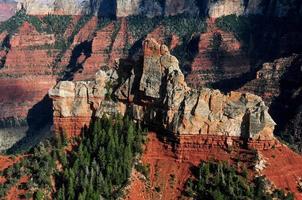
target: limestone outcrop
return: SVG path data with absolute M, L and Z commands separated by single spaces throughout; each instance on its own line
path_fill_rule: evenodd
M 268 109 L 260 97 L 247 93 L 232 92 L 226 95 L 222 94 L 220 91 L 203 88 L 199 90 L 192 89 L 186 85 L 183 73 L 181 72 L 177 58 L 171 55 L 167 46 L 159 44 L 153 38 L 149 38 L 144 41 L 143 46 L 144 57 L 143 66 L 138 66 L 140 69 L 133 68 L 131 72 L 127 74 L 129 78 L 111 76 L 111 78 L 102 71 L 98 72 L 96 76 L 96 80 L 88 82 L 61 82 L 53 89 L 49 93 L 54 102 L 54 116 L 63 118 L 66 117 L 95 117 L 118 112 L 122 114 L 128 113 L 132 115 L 134 119 L 144 122 L 152 126 L 160 127 L 176 135 L 215 135 L 231 137 L 241 137 L 246 139 L 267 140 L 272 140 L 275 123 L 267 112 Z M 112 94 L 109 89 L 108 84 L 114 85 L 116 89 Z M 114 101 L 104 97 L 113 97 Z M 120 80 L 126 80 L 121 83 Z
M 124 17 L 134 15 L 142 15 L 150 17 L 159 16 L 170 16 L 180 14 L 200 14 L 214 18 L 232 14 L 240 15 L 251 14 L 264 14 L 282 17 L 290 14 L 293 15 L 301 15 L 301 3 L 297 0 L 291 0 L 287 1 L 279 0 L 275 1 L 261 0 L 251 0 L 247 1 L 237 0 L 206 0 L 202 1 L 188 0 L 163 0 L 159 1 L 149 0 L 70 0 L 0 0 L 0 21 L 8 18 L 13 15 L 16 10 L 21 9 L 25 9 L 28 14 L 34 15 L 57 14 L 71 15 L 90 14 L 105 16 L 109 16 Z

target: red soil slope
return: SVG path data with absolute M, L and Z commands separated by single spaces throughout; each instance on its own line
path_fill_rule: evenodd
M 149 133 L 148 140 L 142 159 L 143 164 L 150 167 L 149 180 L 145 180 L 137 171 L 133 172 L 131 179 L 131 183 L 128 189 L 127 200 L 151 200 L 163 199 L 168 200 L 183 199 L 185 198 L 181 195 L 186 181 L 191 175 L 191 168 L 198 165 L 201 160 L 208 160 L 212 159 L 221 160 L 225 160 L 237 167 L 239 169 L 244 166 L 251 170 L 251 174 L 253 174 L 252 170 L 254 157 L 253 151 L 234 147 L 230 154 L 226 149 L 219 145 L 210 144 L 202 147 L 194 148 L 184 148 L 179 151 L 173 151 L 173 147 L 164 140 L 158 138 L 155 133 Z M 302 196 L 297 189 L 297 181 L 302 175 L 302 156 L 295 153 L 285 146 L 279 146 L 272 149 L 260 150 L 260 152 L 264 157 L 268 164 L 267 168 L 263 172 L 264 175 L 275 184 L 277 188 L 284 189 L 295 193 L 296 199 L 300 200 Z M 182 156 L 178 155 L 180 152 Z
M 294 192 L 297 200 L 302 200 L 302 193 L 298 192 L 297 182 L 302 176 L 302 156 L 294 152 L 286 146 L 282 146 L 281 148 L 268 150 L 264 151 L 260 151 L 264 158 L 268 164 L 267 168 L 262 173 L 267 176 L 268 179 L 274 183 L 277 188 L 280 188 Z
M 2 171 L 14 164 L 14 163 L 18 161 L 18 159 L 16 159 L 14 160 L 9 157 L 5 156 L 0 156 L 0 171 Z
M 235 157 L 238 157 L 238 151 L 235 151 L 231 154 L 222 148 L 218 147 L 212 147 L 208 146 L 204 148 L 187 150 L 183 149 L 181 154 L 186 156 L 179 157 L 175 152 L 170 144 L 160 141 L 157 137 L 155 133 L 149 133 L 148 138 L 148 142 L 146 146 L 145 151 L 142 157 L 142 161 L 144 165 L 150 165 L 150 180 L 144 181 L 140 179 L 137 173 L 133 174 L 129 192 L 127 196 L 127 200 L 151 200 L 159 199 L 172 200 L 185 198 L 181 194 L 184 188 L 184 186 L 187 180 L 191 175 L 191 167 L 198 166 L 201 160 L 217 159 L 218 160 L 227 160 L 232 163 Z M 158 187 L 160 190 L 158 193 Z
M 11 188 L 10 189 L 8 192 L 6 197 L 4 198 L 7 200 L 20 200 L 22 195 L 25 195 L 27 191 L 23 189 L 19 189 L 18 187 L 23 183 L 27 183 L 29 179 L 27 176 L 22 176 L 24 177 L 21 177 L 17 184 Z

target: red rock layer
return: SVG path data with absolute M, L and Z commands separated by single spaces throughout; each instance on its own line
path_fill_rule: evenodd
M 123 19 L 120 20 L 120 28 L 114 40 L 112 45 L 112 49 L 110 53 L 109 67 L 113 67 L 116 63 L 116 59 L 117 61 L 120 57 L 121 58 L 125 57 L 125 49 L 128 35 L 127 30 L 127 20 L 123 18 Z
M 89 127 L 90 121 L 91 121 L 91 117 L 63 117 L 65 118 L 58 117 L 54 117 L 54 130 L 52 130 L 56 133 L 62 133 L 67 134 L 67 137 L 70 138 L 75 136 L 79 136 L 81 134 L 84 127 Z
M 161 44 L 165 44 L 167 43 L 167 38 L 171 38 L 170 44 L 167 44 L 169 46 L 169 50 L 171 51 L 178 46 L 180 42 L 180 38 L 177 35 L 169 34 L 164 26 L 161 25 L 157 27 L 148 34 L 147 37 L 155 39 L 155 40 Z
M 53 61 L 57 52 L 58 51 L 53 50 L 37 49 L 33 50 L 25 49 L 12 48 L 8 53 L 6 57 L 5 67 L 0 71 L 1 74 L 6 74 L 9 76 L 31 75 L 44 74 L 51 75 L 53 70 L 52 67 Z
M 0 94 L 1 92 L 0 101 L 0 108 L 2 111 L 0 115 L 0 119 L 9 117 L 22 118 L 26 118 L 28 112 L 32 107 L 43 99 L 45 95 L 47 95 L 48 90 L 56 84 L 56 77 L 52 76 L 52 64 L 58 52 L 55 50 L 43 48 L 44 45 L 49 45 L 55 42 L 54 36 L 37 32 L 34 27 L 25 22 L 20 28 L 17 34 L 13 35 L 10 41 L 11 49 L 3 55 L 4 63 L 4 67 L 0 69 Z
M 103 66 L 107 66 L 107 65 L 109 61 L 109 55 L 112 43 L 112 34 L 115 28 L 114 23 L 111 23 L 102 29 L 96 32 L 96 36 L 93 38 L 92 47 L 92 52 L 91 57 L 88 58 L 83 65 L 83 69 L 82 73 L 78 74 L 75 76 L 75 80 L 80 80 L 89 79 Z
M 236 145 L 231 149 L 225 149 L 225 144 L 224 139 L 213 138 L 209 137 L 207 145 L 199 145 L 205 140 L 196 138 L 189 138 L 189 136 L 183 137 L 180 143 L 183 147 L 180 151 L 170 145 L 168 140 L 158 138 L 155 133 L 148 133 L 148 142 L 142 157 L 142 161 L 144 165 L 149 165 L 150 169 L 150 182 L 143 179 L 139 173 L 135 172 L 132 174 L 130 187 L 129 185 L 126 200 L 148 200 L 163 199 L 170 200 L 179 199 L 184 188 L 185 183 L 188 178 L 192 176 L 190 168 L 199 164 L 201 160 L 207 160 L 214 159 L 227 161 L 231 164 L 238 164 L 239 159 L 240 165 L 249 167 L 254 165 L 253 160 L 255 160 L 255 152 L 250 150 L 241 149 Z M 283 145 L 279 145 L 278 148 L 263 149 L 259 151 L 264 157 L 267 162 L 267 167 L 262 173 L 279 188 L 284 189 L 288 189 L 296 194 L 296 199 L 301 200 L 301 194 L 297 190 L 297 181 L 302 175 L 302 156 L 295 153 Z M 159 193 L 155 188 L 160 188 Z
M 27 115 L 29 110 L 36 104 L 41 101 L 46 94 L 49 89 L 56 84 L 56 78 L 52 76 L 44 75 L 34 76 L 26 75 L 18 78 L 2 77 L 0 79 L 0 111 L 1 109 L 0 115 L 0 119 L 11 117 L 21 118 L 25 118 Z
M 24 23 L 16 34 L 11 38 L 10 43 L 11 48 L 27 48 L 35 46 L 49 45 L 53 45 L 55 42 L 55 38 L 54 34 L 47 34 L 43 33 L 43 34 L 37 32 L 34 27 L 27 22 L 24 22 Z
M 72 34 L 76 25 L 79 21 L 81 17 L 82 16 L 72 16 L 72 18 L 71 22 L 68 26 L 64 33 L 64 38 L 68 39 Z
M 87 40 L 92 39 L 92 37 L 97 26 L 98 22 L 98 21 L 97 17 L 92 17 L 81 29 L 76 35 L 74 38 L 73 44 L 71 45 L 76 46 L 78 44 L 82 43 Z
M 298 56 L 289 56 L 291 57 L 282 58 L 278 59 L 271 63 L 267 63 L 263 64 L 262 68 L 257 72 L 256 78 L 248 82 L 242 87 L 238 91 L 245 92 L 251 92 L 258 95 L 262 97 L 265 102 L 269 105 L 270 105 L 274 98 L 278 97 L 280 94 L 280 83 L 282 79 L 284 79 L 283 75 L 286 73 L 289 68 L 291 68 L 295 61 L 297 57 Z M 293 82 L 297 80 L 292 80 Z
M 238 158 L 238 154 L 244 151 L 234 150 L 232 154 L 228 153 L 225 149 L 214 145 L 212 146 L 208 145 L 203 147 L 185 148 L 176 151 L 174 150 L 180 147 L 172 147 L 167 140 L 158 138 L 155 133 L 148 133 L 148 142 L 145 148 L 145 151 L 142 157 L 142 161 L 144 165 L 150 165 L 150 183 L 145 181 L 136 174 L 131 178 L 132 181 L 129 188 L 129 192 L 126 199 L 131 200 L 150 200 L 161 199 L 172 200 L 180 198 L 186 182 L 188 178 L 192 176 L 190 168 L 194 166 L 198 166 L 201 160 L 207 160 L 211 159 L 224 160 L 228 161 L 232 163 L 233 158 Z M 245 151 L 245 157 L 250 156 L 254 156 Z M 155 188 L 160 188 L 159 193 Z M 185 140 L 188 141 L 186 136 Z M 181 152 L 182 156 L 179 156 Z
M 198 47 L 198 52 L 193 61 L 191 67 L 192 72 L 188 75 L 187 80 L 190 85 L 197 88 L 208 83 L 211 83 L 226 79 L 237 77 L 249 71 L 250 70 L 249 59 L 241 49 L 241 44 L 235 37 L 232 33 L 225 32 L 220 30 L 216 28 L 214 22 L 208 21 L 208 31 L 200 35 Z M 221 50 L 222 56 L 212 57 L 211 54 L 212 49 L 211 45 L 215 34 L 220 34 L 222 39 L 220 48 Z M 215 63 L 219 60 L 219 64 Z
M 279 188 L 285 189 L 295 193 L 295 198 L 298 200 L 302 200 L 302 193 L 298 192 L 297 184 L 302 176 L 302 156 L 294 152 L 290 149 L 284 145 L 280 148 L 260 151 L 267 163 L 267 167 L 264 169 L 263 174 Z

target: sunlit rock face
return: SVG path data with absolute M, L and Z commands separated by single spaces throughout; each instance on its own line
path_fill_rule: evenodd
M 98 72 L 94 81 L 84 82 L 60 82 L 54 89 L 50 90 L 49 94 L 54 103 L 54 110 L 55 122 L 70 118 L 78 119 L 83 118 L 99 117 L 116 113 L 125 114 L 125 112 L 130 113 L 134 119 L 153 125 L 160 127 L 176 135 L 212 135 L 232 137 L 242 137 L 248 139 L 269 140 L 273 139 L 273 132 L 275 124 L 267 111 L 268 109 L 260 97 L 247 93 L 232 92 L 226 95 L 222 94 L 220 91 L 204 88 L 200 90 L 195 90 L 188 87 L 179 66 L 177 58 L 170 54 L 167 46 L 158 43 L 153 38 L 148 38 L 143 43 L 143 51 L 144 61 L 140 69 L 133 69 L 128 77 L 110 78 L 107 73 L 102 71 Z M 118 87 L 112 94 L 107 85 L 110 83 Z M 115 101 L 108 99 L 108 95 L 114 97 Z M 65 125 L 59 126 L 55 124 L 58 130 Z
M 16 0 L 18 3 L 18 9 L 25 9 L 28 14 L 35 15 L 56 14 L 74 15 L 81 14 L 88 9 L 89 3 L 88 1 L 84 0 L 61 0 L 63 1 L 55 0 Z
M 240 15 L 251 14 L 266 14 L 280 17 L 288 15 L 301 15 L 301 5 L 298 0 L 291 0 L 287 1 L 279 0 L 275 1 L 265 0 L 251 0 L 247 1 L 239 0 L 218 0 L 214 1 L 210 0 L 201 1 L 189 0 L 161 0 L 157 1 L 151 0 L 114 0 L 110 1 L 106 0 L 0 0 L 0 20 L 4 20 L 12 16 L 15 11 L 22 8 L 26 10 L 28 14 L 34 15 L 57 14 L 71 15 L 88 14 L 93 14 L 101 16 L 106 16 L 123 17 L 135 15 L 141 15 L 150 17 L 161 16 L 168 16 L 180 14 L 199 14 L 215 18 L 232 14 Z

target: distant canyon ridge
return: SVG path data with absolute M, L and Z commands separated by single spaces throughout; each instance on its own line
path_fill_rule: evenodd
M 239 15 L 248 14 L 263 14 L 276 16 L 280 17 L 288 15 L 301 15 L 302 11 L 302 3 L 298 0 L 290 0 L 286 1 L 280 0 L 0 0 L 0 21 L 3 21 L 14 15 L 17 10 L 24 9 L 31 15 L 59 14 L 64 15 L 74 15 L 91 14 L 99 16 L 122 17 L 137 15 L 142 15 L 150 17 L 161 16 L 171 16 L 179 14 L 198 14 L 215 18 L 226 15 L 235 14 Z

